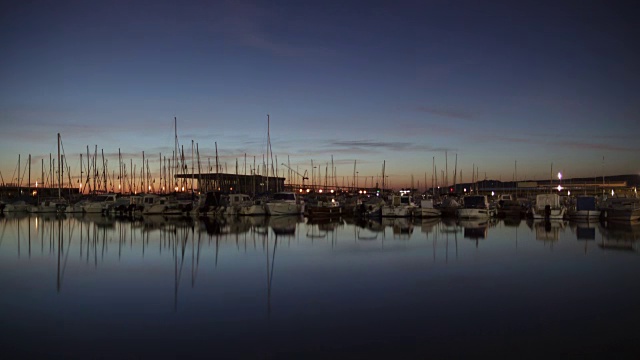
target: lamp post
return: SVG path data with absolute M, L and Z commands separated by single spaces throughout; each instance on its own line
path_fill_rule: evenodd
M 557 176 L 559 180 L 558 191 L 560 192 L 562 189 L 561 183 L 562 177 L 562 173 L 560 172 L 558 172 Z

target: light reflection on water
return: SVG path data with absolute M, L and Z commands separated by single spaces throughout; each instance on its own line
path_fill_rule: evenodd
M 45 217 L 24 215 L 0 217 L 0 312 L 3 348 L 20 355 L 45 356 L 53 353 L 67 357 L 176 357 L 203 355 L 230 357 L 352 357 L 365 356 L 446 357 L 485 354 L 545 355 L 638 354 L 633 341 L 640 338 L 639 323 L 640 223 L 612 223 L 539 222 L 517 219 L 478 221 L 384 219 L 380 222 L 343 219 L 312 222 L 296 217 L 249 217 L 225 220 L 153 217 L 132 220 L 92 216 Z

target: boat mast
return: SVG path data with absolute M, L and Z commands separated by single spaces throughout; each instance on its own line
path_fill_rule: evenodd
M 193 201 L 194 189 L 194 148 L 194 141 L 192 138 L 192 156 L 191 163 L 192 167 L 191 178 L 191 191 L 192 199 Z
M 217 142 L 215 142 L 216 161 L 216 175 L 217 187 L 219 191 L 220 189 L 220 185 L 219 166 L 219 159 L 218 155 Z
M 382 187 L 383 193 L 384 195 L 385 187 L 385 168 L 386 160 L 383 160 L 382 175 Z
M 118 179 L 119 191 L 122 195 L 123 188 L 122 186 L 123 176 L 123 166 L 121 152 L 120 147 L 119 150 L 118 158 L 119 162 L 119 177 Z
M 173 175 L 174 179 L 177 173 L 178 172 L 176 172 L 178 164 L 177 158 L 178 156 L 178 147 L 177 126 L 177 117 L 174 117 L 174 148 L 173 161 L 174 167 Z M 177 187 L 177 179 L 175 182 L 175 187 Z
M 41 184 L 44 188 L 45 181 L 44 183 L 44 159 L 45 158 L 41 159 Z
M 61 174 L 60 171 L 60 133 L 57 134 L 58 140 L 58 198 L 62 197 L 61 196 L 60 179 Z
M 93 165 L 93 169 L 94 173 L 93 180 L 94 185 L 93 188 L 94 194 L 97 190 L 97 182 L 96 184 L 98 174 L 97 165 L 97 143 L 95 146 L 94 152 Z
M 201 165 L 198 142 L 197 144 L 196 142 L 196 156 L 198 167 L 198 188 L 200 194 L 202 192 L 201 185 L 202 187 Z
M 516 199 L 518 199 L 518 160 L 516 160 L 515 167 L 515 175 L 514 175 L 516 179 Z
M 269 159 L 270 139 L 270 118 L 269 114 L 267 114 L 268 124 L 267 140 L 266 159 L 266 180 L 267 186 L 266 190 L 268 194 L 269 191 Z
M 30 195 L 31 191 L 31 154 L 29 154 L 28 161 L 28 167 L 29 171 L 28 172 L 28 192 Z
M 449 186 L 448 177 L 448 157 L 447 150 L 445 150 L 445 178 L 443 179 L 444 185 L 448 187 Z
M 454 175 L 453 184 L 454 192 L 456 192 L 457 178 L 457 154 L 456 152 L 455 162 L 454 171 Z
M 435 169 L 435 157 L 436 156 L 432 157 L 432 182 L 431 186 L 432 190 L 432 195 L 436 196 L 435 195 L 434 181 Z

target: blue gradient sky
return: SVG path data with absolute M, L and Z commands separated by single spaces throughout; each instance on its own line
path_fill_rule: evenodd
M 126 161 L 141 164 L 142 150 L 151 157 L 150 168 L 157 170 L 158 152 L 170 158 L 174 143 L 173 118 L 177 116 L 179 141 L 190 155 L 191 140 L 198 143 L 202 159 L 215 158 L 215 141 L 222 161 L 235 172 L 235 158 L 244 163 L 244 155 L 261 160 L 266 148 L 267 114 L 271 115 L 271 143 L 280 164 L 289 157 L 293 167 L 311 172 L 310 160 L 325 166 L 333 156 L 339 178 L 352 176 L 354 159 L 360 176 L 378 176 L 386 159 L 386 173 L 394 187 L 424 182 L 425 172 L 430 184 L 434 156 L 440 177 L 447 153 L 451 180 L 456 153 L 464 181 L 470 181 L 473 165 L 479 166 L 480 178 L 512 180 L 516 160 L 519 179 L 548 179 L 551 165 L 569 177 L 639 173 L 640 95 L 637 15 L 631 3 L 603 1 L 526 2 L 432 1 L 197 1 L 179 2 L 157 1 L 11 1 L 0 4 L 0 170 L 6 183 L 16 176 L 18 154 L 33 157 L 32 178 L 40 172 L 41 157 L 57 153 L 56 135 L 59 131 L 71 169 L 79 176 L 79 154 L 96 146 L 110 159 L 109 170 L 116 170 L 119 147 Z

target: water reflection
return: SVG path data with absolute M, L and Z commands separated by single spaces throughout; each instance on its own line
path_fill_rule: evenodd
M 296 229 L 298 223 L 302 223 L 304 218 L 296 215 L 280 215 L 278 216 L 273 216 L 269 217 L 269 225 L 276 236 L 286 237 L 290 237 L 295 236 Z
M 207 351 L 212 345 L 229 357 L 275 357 L 298 345 L 299 352 L 330 346 L 337 352 L 362 346 L 372 350 L 386 340 L 384 329 L 394 328 L 400 340 L 387 342 L 391 352 L 403 354 L 409 348 L 403 339 L 434 338 L 434 344 L 417 350 L 421 356 L 437 349 L 438 354 L 451 355 L 452 338 L 465 328 L 465 342 L 491 347 L 495 340 L 473 335 L 485 331 L 499 335 L 502 343 L 516 344 L 525 337 L 542 344 L 550 338 L 566 340 L 572 352 L 588 340 L 612 345 L 633 340 L 637 333 L 617 326 L 640 321 L 633 306 L 639 299 L 636 275 L 639 270 L 640 223 L 559 222 L 499 220 L 480 221 L 385 219 L 381 221 L 340 218 L 314 222 L 297 216 L 200 219 L 173 217 L 114 218 L 97 216 L 25 216 L 0 217 L 0 289 L 4 292 L 0 316 L 15 329 L 6 341 L 36 341 L 45 349 L 67 355 L 74 351 L 48 339 L 52 333 L 94 346 L 108 336 L 122 339 L 144 330 L 155 341 L 169 343 L 176 338 L 208 338 L 199 349 Z M 614 307 L 601 307 L 603 299 L 599 295 L 630 300 Z M 252 348 L 266 349 L 258 355 L 240 345 L 252 338 Z M 137 355 L 150 349 L 128 342 Z M 51 333 L 31 333 L 40 326 L 51 329 Z M 555 301 L 553 307 L 539 305 Z
M 527 219 L 527 225 L 535 230 L 536 239 L 544 242 L 545 243 L 552 243 L 556 242 L 560 239 L 560 235 L 565 231 L 566 221 L 562 220 L 541 220 Z
M 604 222 L 600 229 L 602 235 L 602 239 L 598 244 L 599 247 L 605 250 L 620 250 L 634 252 L 638 252 L 640 240 L 640 221 L 630 222 L 610 222 Z
M 413 223 L 411 219 L 407 218 L 386 218 L 382 218 L 381 223 L 383 227 L 388 227 L 392 229 L 393 239 L 409 240 L 413 232 Z
M 489 225 L 488 218 L 484 220 L 459 220 L 458 225 L 464 227 L 464 238 L 476 240 L 476 246 L 478 246 L 478 240 L 487 238 L 487 230 Z

